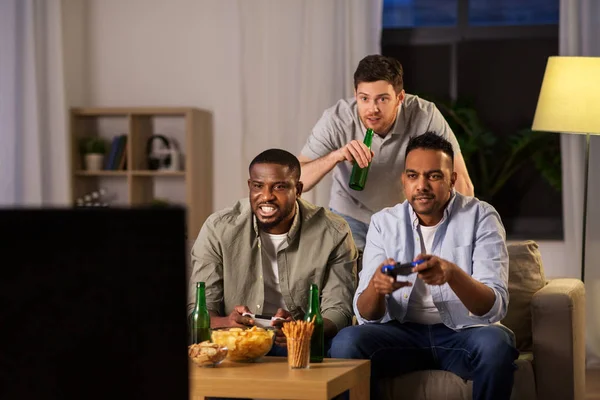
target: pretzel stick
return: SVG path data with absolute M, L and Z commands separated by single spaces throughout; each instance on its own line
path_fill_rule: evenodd
M 288 363 L 293 367 L 297 368 L 306 364 L 305 355 L 306 354 L 310 344 L 310 339 L 314 330 L 314 321 L 315 317 L 314 316 L 310 322 L 302 321 L 293 321 L 284 323 L 282 329 L 283 333 L 289 341 L 290 345 L 288 348 L 288 356 L 289 358 Z

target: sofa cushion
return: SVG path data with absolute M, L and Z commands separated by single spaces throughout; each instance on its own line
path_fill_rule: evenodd
M 509 281 L 508 285 L 509 293 L 509 305 L 506 317 L 501 322 L 515 333 L 517 349 L 522 352 L 527 351 L 532 351 L 532 319 L 530 305 L 532 296 L 546 284 L 546 280 L 541 257 L 537 243 L 533 241 L 525 241 L 508 245 L 509 261 Z
M 383 399 L 388 400 L 400 399 L 423 400 L 431 399 L 442 400 L 472 400 L 472 381 L 466 381 L 453 373 L 439 370 L 416 371 L 399 377 L 382 379 L 381 384 Z M 531 361 L 519 358 L 515 363 L 517 367 L 514 376 L 514 381 L 511 400 L 524 399 L 536 399 L 536 394 L 534 373 Z

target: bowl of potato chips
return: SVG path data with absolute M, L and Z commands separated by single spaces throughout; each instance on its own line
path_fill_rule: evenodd
M 188 346 L 188 355 L 190 358 L 196 365 L 204 367 L 213 367 L 221 363 L 226 357 L 228 352 L 227 348 L 218 344 L 207 341 L 206 341 Z
M 228 349 L 227 358 L 228 360 L 240 362 L 252 362 L 256 361 L 268 353 L 271 349 L 274 343 L 275 337 L 275 333 L 273 329 L 263 328 L 255 326 L 249 328 L 227 328 L 217 329 L 212 331 L 212 342 Z

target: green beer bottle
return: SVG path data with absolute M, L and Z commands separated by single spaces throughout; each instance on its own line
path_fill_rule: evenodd
M 351 174 L 349 184 L 350 188 L 357 191 L 361 191 L 364 189 L 366 182 L 370 166 L 370 162 L 366 168 L 360 168 L 355 160 Z M 373 137 L 373 130 L 369 128 L 365 134 L 364 143 L 371 150 L 371 146 Z
M 210 323 L 210 316 L 206 307 L 205 286 L 205 282 L 196 282 L 196 300 L 195 307 L 190 317 L 190 334 L 191 344 L 199 343 L 206 340 L 211 340 Z
M 308 307 L 304 320 L 307 321 L 312 321 L 314 316 L 314 329 L 311 338 L 310 358 L 310 362 L 315 363 L 319 363 L 323 361 L 324 355 L 324 327 L 323 318 L 320 311 L 319 292 L 318 286 L 315 284 L 311 284 L 310 289 L 310 295 Z

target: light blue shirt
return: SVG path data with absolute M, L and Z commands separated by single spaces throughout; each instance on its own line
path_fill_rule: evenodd
M 442 322 L 450 328 L 457 330 L 470 327 L 493 324 L 504 318 L 508 305 L 508 267 L 509 261 L 504 228 L 499 215 L 492 205 L 472 197 L 467 197 L 455 192 L 446 208 L 442 219 L 434 237 L 432 249 L 429 253 L 453 263 L 475 279 L 494 290 L 495 301 L 489 312 L 482 316 L 477 316 L 469 312 L 447 283 L 439 286 L 430 286 L 433 301 L 440 314 Z M 368 230 L 363 258 L 363 268 L 360 274 L 359 285 L 354 297 L 354 311 L 359 323 L 384 323 L 394 319 L 404 323 L 413 286 L 400 288 L 386 297 L 386 312 L 380 320 L 365 320 L 357 310 L 357 299 L 366 288 L 379 265 L 389 257 L 401 262 L 411 262 L 421 251 L 418 218 L 407 200 L 393 207 L 384 209 L 374 214 Z M 414 284 L 417 274 L 412 274 L 406 279 Z

